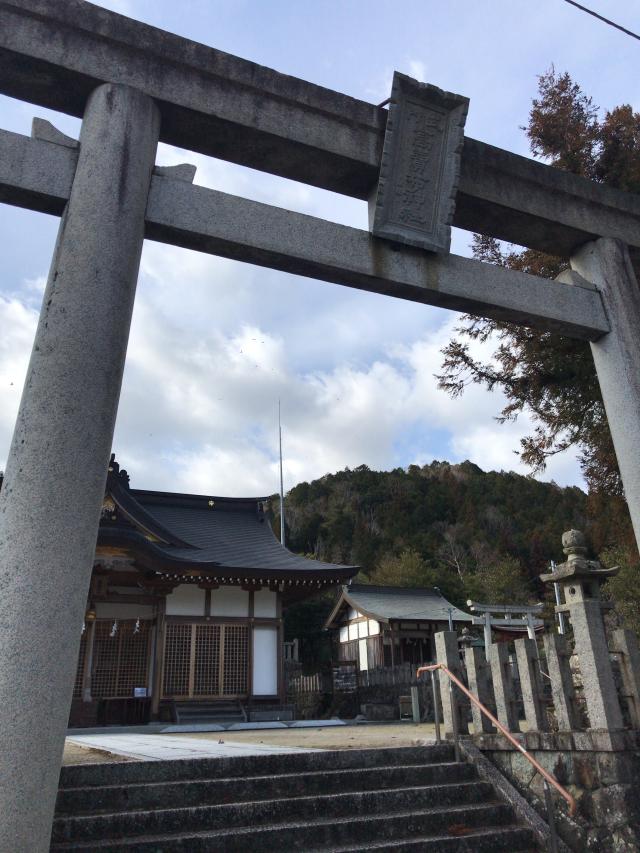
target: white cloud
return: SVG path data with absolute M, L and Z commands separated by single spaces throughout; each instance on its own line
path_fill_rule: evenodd
M 170 166 L 187 163 L 197 166 L 194 183 L 224 192 L 290 210 L 320 217 L 339 223 L 363 228 L 367 228 L 368 212 L 365 202 L 295 181 L 238 165 L 161 143 L 158 148 L 157 163 L 163 166 Z
M 504 402 L 498 393 L 488 394 L 479 386 L 471 386 L 461 398 L 453 399 L 438 389 L 434 374 L 440 367 L 440 349 L 449 338 L 456 320 L 452 318 L 403 347 L 391 346 L 374 359 L 357 365 L 338 361 L 331 368 L 304 370 L 288 357 L 286 332 L 242 322 L 228 313 L 226 332 L 202 318 L 188 330 L 174 300 L 161 288 L 143 287 L 136 302 L 114 447 L 137 487 L 221 494 L 258 494 L 277 490 L 277 399 L 282 400 L 286 488 L 347 466 L 394 467 L 400 455 L 403 464 L 430 462 L 428 450 L 437 445 L 436 455 L 458 461 L 469 458 L 485 469 L 527 470 L 513 452 L 532 425 L 527 417 L 502 426 L 494 420 Z M 0 321 L 7 332 L 0 343 L 0 438 L 7 449 L 36 324 L 36 310 L 12 297 L 0 300 Z M 579 475 L 573 454 L 554 460 L 545 478 L 553 477 L 561 484 L 575 482 Z M 417 447 L 402 444 L 408 430 L 421 436 Z M 168 282 L 177 273 L 165 266 Z M 147 276 L 157 261 L 147 259 Z M 183 270 L 194 262 L 190 259 L 185 257 Z
M 433 375 L 441 365 L 439 351 L 455 323 L 436 310 L 148 242 L 145 248 L 115 445 L 136 486 L 240 493 L 270 491 L 277 483 L 276 399 L 282 398 L 287 484 L 361 462 L 384 468 L 403 462 L 429 462 L 433 455 L 455 461 L 469 457 L 483 467 L 525 470 L 513 452 L 532 425 L 525 415 L 514 424 L 500 425 L 494 419 L 502 407 L 502 398 L 474 385 L 456 401 L 438 390 Z M 176 3 L 108 0 L 105 6 L 281 70 L 378 103 L 390 96 L 393 67 L 471 98 L 467 134 L 497 145 L 526 153 L 526 139 L 517 127 L 525 122 L 537 75 L 554 60 L 559 69 L 567 68 L 605 108 L 627 100 L 637 104 L 637 53 L 631 41 L 571 9 L 561 10 L 550 0 L 527 16 L 510 1 L 498 0 L 491 7 L 454 0 L 430 9 L 427 43 L 424 27 L 401 27 L 395 8 L 379 5 L 373 15 L 368 4 L 345 4 L 339 25 L 317 5 L 301 6 L 293 16 L 285 4 L 236 3 L 190 4 L 187 15 Z M 26 242 L 7 241 L 0 308 L 0 462 L 6 453 L 29 354 L 43 279 L 33 275 L 48 265 L 50 249 L 39 237 L 45 218 L 34 216 L 29 230 L 29 282 L 23 282 Z M 161 144 L 158 164 L 196 163 L 196 184 L 365 228 L 367 204 Z M 32 114 L 41 115 L 77 138 L 78 119 L 1 97 L 2 127 L 28 134 Z M 562 483 L 580 480 L 574 454 L 553 459 L 546 474 Z M 421 20 L 422 6 L 415 1 L 406 8 L 405 20 Z M 468 235 L 455 234 L 456 251 L 465 251 Z M 569 29 L 580 37 L 566 39 Z
M 12 435 L 31 350 L 37 322 L 37 313 L 15 298 L 5 298 L 0 293 L 0 327 L 3 331 L 0 335 L 0 448 L 6 448 L 7 453 Z M 4 460 L 0 454 L 0 469 L 4 467 Z
M 421 82 L 429 82 L 427 78 L 427 71 L 425 63 L 420 60 L 413 59 L 409 61 L 409 75 Z

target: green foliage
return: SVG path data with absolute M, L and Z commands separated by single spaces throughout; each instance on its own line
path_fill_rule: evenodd
M 438 587 L 446 598 L 453 600 L 461 600 L 466 593 L 461 579 L 439 560 L 425 560 L 419 552 L 412 548 L 406 548 L 398 555 L 387 554 L 383 557 L 369 577 L 364 576 L 363 581 L 376 585 L 406 587 Z
M 416 550 L 409 548 L 404 550 L 398 555 L 387 555 L 383 557 L 370 577 L 371 584 L 405 587 L 421 587 L 427 585 L 428 568 L 426 562 Z
M 364 466 L 324 476 L 321 480 L 298 485 L 287 495 L 288 546 L 295 551 L 312 555 L 320 560 L 358 565 L 363 568 L 357 582 L 407 586 L 438 586 L 452 602 L 462 604 L 467 597 L 521 601 L 542 595 L 536 577 L 547 569 L 549 560 L 560 556 L 562 532 L 573 527 L 588 529 L 585 494 L 576 488 L 563 488 L 512 473 L 485 472 L 469 461 L 458 465 L 435 461 L 429 465 L 378 473 Z
M 588 344 L 505 323 L 465 316 L 454 338 L 443 351 L 444 359 L 439 385 L 453 395 L 462 393 L 470 381 L 503 390 L 508 400 L 500 419 L 514 419 L 525 409 L 534 419 L 534 433 L 522 441 L 521 457 L 537 472 L 543 469 L 548 458 L 574 444 L 580 449 L 582 467 L 591 491 L 620 496 L 622 492 L 617 465 L 591 354 Z M 533 155 L 545 158 L 552 166 L 631 192 L 640 192 L 640 116 L 628 105 L 618 106 L 600 118 L 599 109 L 567 73 L 557 73 L 553 68 L 539 77 L 538 97 L 533 100 L 526 131 Z M 480 260 L 554 279 L 567 265 L 566 260 L 551 257 L 535 251 L 506 248 L 493 238 L 476 234 L 473 254 Z M 474 358 L 470 352 L 468 340 L 493 341 L 497 344 L 491 359 L 484 363 Z M 624 524 L 629 524 L 623 504 L 617 502 Z
M 640 569 L 640 561 L 636 558 L 630 557 L 627 549 L 619 547 L 612 547 L 601 553 L 600 558 L 603 565 L 607 567 L 616 565 L 620 567 L 619 573 L 607 581 L 603 589 L 603 597 L 612 602 L 621 625 L 634 631 L 640 637 L 640 585 L 638 581 Z
M 284 638 L 286 642 L 297 638 L 300 643 L 300 658 L 304 663 L 309 665 L 311 671 L 316 671 L 318 665 L 328 665 L 331 659 L 331 647 L 329 635 L 321 630 L 335 604 L 336 598 L 335 591 L 328 591 L 294 604 L 287 608 L 285 612 L 284 629 Z
M 491 564 L 482 567 L 468 578 L 465 588 L 469 599 L 481 602 L 495 604 L 523 604 L 532 603 L 534 597 L 531 582 L 524 574 L 518 560 L 510 556 L 505 556 Z

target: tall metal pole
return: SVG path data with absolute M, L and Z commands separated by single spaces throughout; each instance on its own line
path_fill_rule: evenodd
M 159 111 L 149 97 L 127 86 L 104 84 L 88 98 L 81 131 L 78 161 L 70 197 L 60 225 L 0 498 L 0 733 L 0 851 L 48 852 L 60 768 L 116 416 L 144 234 L 146 206 L 160 127 Z
M 284 505 L 283 474 L 282 445 L 281 414 L 281 404 L 279 398 L 278 403 L 278 417 L 279 439 L 279 459 L 280 481 L 280 540 L 282 545 L 285 546 L 285 528 Z

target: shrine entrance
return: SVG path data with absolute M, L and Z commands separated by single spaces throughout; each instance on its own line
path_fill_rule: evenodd
M 164 655 L 164 667 L 162 683 L 164 697 L 181 700 L 192 699 L 222 699 L 247 698 L 249 689 L 248 626 L 241 624 L 214 624 L 202 622 L 181 622 L 167 622 Z
M 0 93 L 82 117 L 79 141 L 36 118 L 31 137 L 0 130 L 0 199 L 62 218 L 0 497 L 0 729 L 3 735 L 2 775 L 11 781 L 0 792 L 0 849 L 47 853 L 57 792 L 61 746 L 65 732 L 107 473 L 143 241 L 149 239 L 342 285 L 509 322 L 589 341 L 636 537 L 640 543 L 640 305 L 636 270 L 640 268 L 640 205 L 638 197 L 532 161 L 464 136 L 468 100 L 395 73 L 390 97 L 377 106 L 282 74 L 77 0 L 12 0 L 2 3 L 0 34 Z M 199 622 L 168 620 L 166 686 L 173 696 L 242 696 L 255 678 L 262 696 L 272 695 L 277 679 L 258 656 L 252 667 L 245 625 Z M 155 164 L 159 141 L 369 202 L 370 229 L 365 231 L 193 184 L 194 166 Z M 570 267 L 555 281 L 450 254 L 452 225 L 568 259 Z M 119 691 L 128 678 L 124 640 L 109 637 L 104 650 L 120 663 L 106 668 L 105 689 Z M 278 629 L 268 626 L 253 629 L 251 653 L 273 648 Z M 43 602 L 59 618 L 43 620 Z

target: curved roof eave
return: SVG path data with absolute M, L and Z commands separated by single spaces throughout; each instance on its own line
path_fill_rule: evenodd
M 333 623 L 339 612 L 345 603 L 369 618 L 388 624 L 389 620 L 372 612 L 365 611 L 360 605 L 355 603 L 350 597 L 345 586 L 341 594 L 331 613 L 323 625 L 323 629 L 327 630 L 333 627 L 336 627 Z
M 333 566 L 329 567 L 325 564 L 319 564 L 319 568 L 315 569 L 313 560 L 309 560 L 309 568 L 299 569 L 284 566 L 273 568 L 250 566 L 231 566 L 215 561 L 201 561 L 173 556 L 135 530 L 100 528 L 98 538 L 98 544 L 117 546 L 125 543 L 131 552 L 137 565 L 144 569 L 162 574 L 186 574 L 195 570 L 206 572 L 216 577 L 242 576 L 248 578 L 262 577 L 276 580 L 285 577 L 333 579 L 337 582 L 351 578 L 360 568 L 356 566 Z
M 129 521 L 166 544 L 178 547 L 191 548 L 195 549 L 194 545 L 177 536 L 143 507 L 128 490 L 124 488 L 117 477 L 108 476 L 106 491 L 112 498 L 118 507 Z

